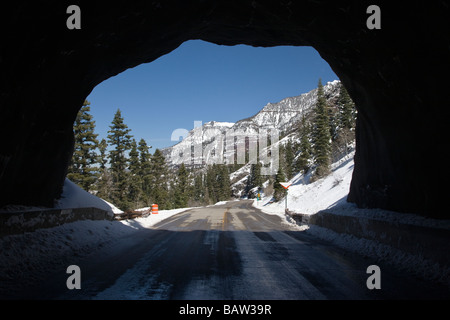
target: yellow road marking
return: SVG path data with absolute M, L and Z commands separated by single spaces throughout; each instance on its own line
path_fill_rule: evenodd
M 224 213 L 222 221 L 222 231 L 226 230 L 225 229 L 225 225 L 227 222 L 227 213 L 228 213 L 230 208 L 227 208 L 225 212 Z

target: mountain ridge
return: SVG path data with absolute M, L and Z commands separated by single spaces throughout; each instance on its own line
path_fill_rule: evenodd
M 303 93 L 297 96 L 287 97 L 275 103 L 269 102 L 258 112 L 253 116 L 236 121 L 235 123 L 222 121 L 210 121 L 198 126 L 197 122 L 194 129 L 190 130 L 182 140 L 173 146 L 165 148 L 161 150 L 166 159 L 167 163 L 170 167 L 176 167 L 183 163 L 188 167 L 193 167 L 197 168 L 214 163 L 225 163 L 230 164 L 229 152 L 234 153 L 238 147 L 236 145 L 238 140 L 244 141 L 247 149 L 249 143 L 246 139 L 264 134 L 267 130 L 271 132 L 270 134 L 286 134 L 293 130 L 302 117 L 307 115 L 313 108 L 317 99 L 317 87 L 309 92 Z M 329 81 L 323 86 L 326 99 L 329 101 L 336 98 L 339 94 L 339 80 Z M 227 143 L 234 142 L 234 147 L 227 146 Z

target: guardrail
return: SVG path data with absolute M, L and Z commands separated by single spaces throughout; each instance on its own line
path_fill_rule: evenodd
M 115 220 L 120 220 L 133 219 L 141 217 L 146 217 L 151 214 L 151 209 L 143 211 L 128 211 L 120 213 L 115 214 L 114 217 Z

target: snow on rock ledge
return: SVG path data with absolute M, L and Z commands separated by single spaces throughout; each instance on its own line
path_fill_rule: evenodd
M 67 223 L 83 220 L 111 220 L 116 213 L 123 212 L 108 202 L 97 197 L 85 191 L 68 179 L 66 179 L 64 185 L 63 193 L 61 199 L 57 200 L 53 208 L 12 205 L 7 206 L 0 209 L 0 236 L 18 234 L 22 234 L 28 232 L 32 232 L 38 229 L 52 228 Z
M 63 189 L 63 193 L 60 199 L 55 202 L 55 208 L 61 209 L 74 208 L 79 208 L 92 207 L 97 208 L 113 213 L 121 213 L 123 212 L 112 204 L 98 197 L 87 192 L 68 179 L 66 177 Z

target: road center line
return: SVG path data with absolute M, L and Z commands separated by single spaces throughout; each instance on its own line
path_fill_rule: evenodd
M 222 221 L 222 231 L 226 230 L 225 229 L 225 226 L 228 221 L 227 220 L 227 214 L 229 213 L 229 209 L 231 208 L 227 208 L 224 213 Z

